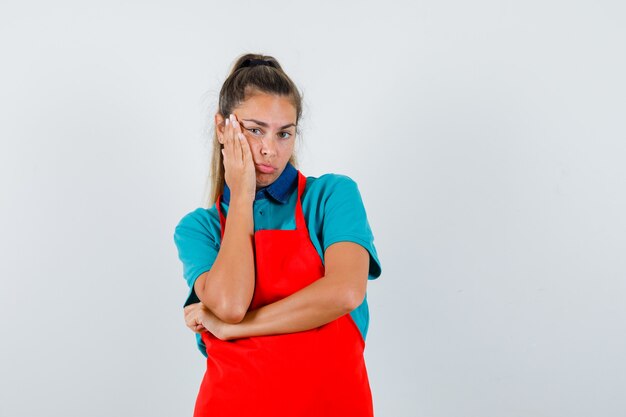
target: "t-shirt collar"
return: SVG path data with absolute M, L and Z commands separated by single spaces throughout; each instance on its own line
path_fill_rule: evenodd
M 297 184 L 297 170 L 289 161 L 279 177 L 271 184 L 258 190 L 255 195 L 255 201 L 266 198 L 269 195 L 276 201 L 282 204 L 287 203 L 289 196 Z M 229 204 L 230 198 L 230 190 L 227 184 L 224 184 L 224 187 L 222 201 L 227 204 Z

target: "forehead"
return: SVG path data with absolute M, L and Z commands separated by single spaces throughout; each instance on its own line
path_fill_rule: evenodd
M 235 108 L 233 112 L 237 117 L 237 119 L 254 119 L 266 123 L 272 127 L 278 128 L 291 123 L 296 123 L 296 110 L 289 97 L 287 96 L 257 92 L 248 96 L 245 101 Z

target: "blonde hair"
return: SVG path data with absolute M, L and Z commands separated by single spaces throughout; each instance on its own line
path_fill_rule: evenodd
M 226 117 L 251 94 L 258 91 L 266 93 L 279 95 L 288 97 L 296 110 L 296 134 L 299 135 L 298 123 L 302 114 L 302 94 L 294 83 L 287 75 L 274 57 L 260 54 L 247 53 L 238 57 L 231 68 L 230 72 L 223 84 L 219 94 L 218 111 L 222 116 Z M 222 145 L 218 140 L 217 131 L 214 127 L 213 132 L 211 165 L 209 174 L 210 182 L 210 190 L 207 205 L 209 207 L 216 203 L 218 196 L 223 193 L 225 182 L 225 174 L 223 162 Z M 259 65 L 249 66 L 249 60 L 266 60 L 269 65 Z M 296 152 L 288 160 L 293 166 L 297 168 Z

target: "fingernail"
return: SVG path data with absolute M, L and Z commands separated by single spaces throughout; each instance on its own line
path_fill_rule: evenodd
M 229 121 L 228 117 L 225 121 L 225 124 L 228 125 L 229 125 Z
M 244 140 L 245 138 L 243 134 L 241 133 L 238 134 L 239 138 L 239 139 Z

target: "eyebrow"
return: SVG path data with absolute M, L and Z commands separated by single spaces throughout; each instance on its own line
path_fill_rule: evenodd
M 240 120 L 253 122 L 263 127 L 267 127 L 269 126 L 267 123 L 253 119 L 242 119 Z M 280 129 L 285 129 L 292 126 L 297 126 L 293 123 L 282 126 Z

